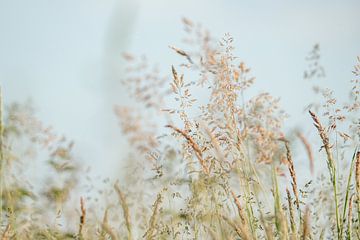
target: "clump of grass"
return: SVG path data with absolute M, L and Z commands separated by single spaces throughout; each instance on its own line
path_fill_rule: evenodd
M 279 100 L 266 92 L 251 96 L 247 94 L 255 79 L 247 65 L 234 55 L 234 40 L 228 33 L 219 41 L 213 39 L 207 30 L 189 20 L 183 19 L 186 35 L 183 48 L 170 46 L 171 52 L 179 56 L 179 64 L 166 64 L 167 73 L 163 76 L 158 68 L 152 68 L 146 59 L 125 54 L 127 74 L 123 81 L 130 95 L 137 103 L 134 109 L 124 106 L 115 106 L 115 113 L 118 117 L 122 133 L 129 140 L 130 152 L 121 185 L 104 179 L 105 186 L 100 190 L 101 200 L 94 199 L 92 195 L 80 199 L 80 213 L 76 214 L 78 194 L 78 177 L 83 176 L 72 156 L 73 143 L 59 136 L 36 119 L 32 111 L 19 105 L 12 105 L 8 110 L 4 121 L 0 120 L 1 182 L 1 239 L 220 239 L 359 239 L 360 197 L 360 154 L 357 147 L 360 128 L 352 116 L 359 110 L 359 80 L 353 80 L 354 87 L 351 91 L 351 102 L 339 108 L 331 92 L 323 91 L 325 98 L 324 115 L 309 111 L 321 141 L 320 150 L 325 150 L 325 160 L 330 178 L 305 179 L 296 169 L 296 164 L 299 158 L 292 149 L 292 140 L 285 139 L 283 124 L 286 119 L 286 114 L 279 105 Z M 34 189 L 25 181 L 27 177 L 15 163 L 26 164 L 28 159 L 35 160 L 33 155 L 22 154 L 23 143 L 12 147 L 14 139 L 18 142 L 26 142 L 33 152 L 40 152 L 48 158 L 47 167 L 51 173 L 47 178 L 46 184 Z M 323 69 L 319 64 L 319 46 L 315 46 L 310 60 L 316 62 L 306 74 L 306 78 L 325 77 Z M 311 150 L 315 145 L 304 135 L 296 133 L 306 150 L 310 163 L 310 172 L 315 175 L 314 162 L 319 160 Z M 356 65 L 354 73 L 358 77 L 360 67 Z M 310 182 L 314 182 L 313 190 L 309 190 Z M 305 180 L 308 182 L 303 189 L 301 183 Z M 324 117 L 330 122 L 324 125 Z M 349 169 L 342 172 L 342 166 Z M 341 123 L 345 126 L 339 131 Z

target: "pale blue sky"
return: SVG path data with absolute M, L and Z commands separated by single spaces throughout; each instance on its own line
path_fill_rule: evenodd
M 337 91 L 340 97 L 347 97 L 348 82 L 352 79 L 351 70 L 360 51 L 360 1 L 300 1 L 182 0 L 139 0 L 135 1 L 115 0 L 0 0 L 0 79 L 6 102 L 21 101 L 31 97 L 41 119 L 76 141 L 80 158 L 100 171 L 117 171 L 110 167 L 122 153 L 120 133 L 112 109 L 113 104 L 130 100 L 122 96 L 124 92 L 119 83 L 121 65 L 120 54 L 125 51 L 149 55 L 149 59 L 162 64 L 164 70 L 178 58 L 167 48 L 169 44 L 181 45 L 182 29 L 180 18 L 185 17 L 204 24 L 214 35 L 220 37 L 228 31 L 234 37 L 237 55 L 251 66 L 257 79 L 253 92 L 268 91 L 274 95 L 281 97 L 283 106 L 290 114 L 289 127 L 295 126 L 305 119 L 301 111 L 304 106 L 312 100 L 311 83 L 304 81 L 302 77 L 306 65 L 304 58 L 315 43 L 320 43 L 322 55 L 321 61 L 326 70 L 327 78 L 322 80 L 323 84 Z

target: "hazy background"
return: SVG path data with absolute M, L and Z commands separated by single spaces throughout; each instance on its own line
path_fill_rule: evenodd
M 82 161 L 91 166 L 101 175 L 117 174 L 121 158 L 126 151 L 122 146 L 124 142 L 113 111 L 113 104 L 131 103 L 120 83 L 122 64 L 121 55 L 123 51 L 146 55 L 166 69 L 178 57 L 167 48 L 169 44 L 180 45 L 182 34 L 181 18 L 186 17 L 196 22 L 200 22 L 210 30 L 214 36 L 221 37 L 228 32 L 235 38 L 236 54 L 252 68 L 257 80 L 253 91 L 267 91 L 282 98 L 282 105 L 291 115 L 286 127 L 293 127 L 305 123 L 311 127 L 310 120 L 302 111 L 304 106 L 312 101 L 314 97 L 311 90 L 312 82 L 303 80 L 303 73 L 306 68 L 305 57 L 315 43 L 320 43 L 322 56 L 321 63 L 326 70 L 327 78 L 321 80 L 323 84 L 335 90 L 340 99 L 346 99 L 352 77 L 351 70 L 360 51 L 360 1 L 291 1 L 191 0 L 17 0 L 0 0 L 0 80 L 6 104 L 14 101 L 23 102 L 31 98 L 39 119 L 75 141 L 77 154 Z

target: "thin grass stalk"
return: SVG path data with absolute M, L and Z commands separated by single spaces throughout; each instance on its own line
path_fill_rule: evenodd
M 107 232 L 105 230 L 103 226 L 104 226 L 108 224 L 108 208 L 106 208 L 104 212 L 103 220 L 102 221 L 101 226 L 102 226 L 100 234 L 100 239 L 105 240 L 105 239 Z
M 260 224 L 259 223 L 260 229 L 263 228 L 264 232 L 263 237 L 268 240 L 273 240 L 275 236 L 273 231 L 271 223 L 270 225 L 269 225 L 264 216 L 263 209 L 262 211 L 261 203 L 259 200 L 257 195 L 255 195 L 255 199 L 258 207 L 259 216 Z
M 230 225 L 235 231 L 240 238 L 244 240 L 249 240 L 251 239 L 248 233 L 241 225 L 239 226 L 238 226 L 232 221 L 227 217 L 225 215 L 221 215 L 222 219 Z
M 289 211 L 290 224 L 292 233 L 292 238 L 296 239 L 297 235 L 296 225 L 294 216 L 294 212 L 292 204 L 292 200 L 290 192 L 287 187 L 286 190 L 288 203 Z
M 266 222 L 263 215 L 262 211 L 260 211 L 260 219 L 262 223 L 263 227 L 265 231 L 265 235 L 267 240 L 272 240 L 274 239 L 273 232 L 271 228 Z
M 177 48 L 173 46 L 169 46 L 169 48 L 173 50 L 178 54 L 186 58 L 190 64 L 194 64 L 194 63 L 189 54 L 187 54 L 184 50 Z
M 204 227 L 208 232 L 208 233 L 210 236 L 212 240 L 218 240 L 218 238 L 216 232 L 215 232 L 209 227 L 204 225 Z
M 246 210 L 248 217 L 248 221 L 253 238 L 253 239 L 257 239 L 256 232 L 255 223 L 256 225 L 256 220 L 254 216 L 253 208 L 251 203 L 252 202 L 247 200 L 246 203 Z M 248 198 L 250 197 L 246 196 L 247 199 L 250 199 Z
M 320 233 L 319 240 L 324 240 L 325 230 L 325 228 L 323 228 Z
M 116 234 L 114 232 L 111 227 L 107 222 L 103 222 L 102 224 L 102 228 L 104 232 L 105 232 L 110 236 L 111 240 L 118 240 L 118 238 Z
M 351 240 L 352 238 L 352 206 L 354 195 L 351 195 L 350 199 L 349 200 L 348 218 L 348 225 L 347 240 Z
M 358 151 L 356 155 L 355 173 L 356 192 L 357 194 L 357 208 L 358 218 L 360 221 L 360 151 Z M 359 224 L 359 229 L 360 227 L 360 222 Z
M 145 238 L 148 240 L 150 240 L 154 238 L 154 233 L 156 225 L 159 208 L 162 201 L 162 195 L 160 194 L 158 194 L 156 199 L 153 205 L 153 210 L 152 215 L 149 221 L 149 225 L 147 230 L 145 234 L 144 233 L 143 238 Z
M 303 144 L 304 145 L 308 156 L 310 167 L 310 171 L 313 176 L 314 173 L 314 159 L 312 149 L 310 144 L 307 140 L 302 133 L 298 132 L 297 131 L 297 136 Z
M 3 100 L 2 89 L 0 85 L 0 225 L 4 224 L 3 223 L 3 210 L 2 212 L 3 206 L 3 183 L 4 179 L 3 178 L 4 158 L 4 142 L 3 135 L 4 131 L 3 116 Z
M 3 233 L 2 234 L 1 240 L 8 240 L 10 239 L 9 234 L 9 233 L 11 229 L 11 225 L 9 224 L 8 223 Z
M 357 151 L 358 147 L 356 147 L 356 148 L 353 155 L 350 167 L 349 172 L 346 189 L 346 193 L 344 201 L 344 206 L 343 213 L 341 230 L 343 234 L 344 229 L 344 225 L 346 221 L 347 207 L 350 194 L 350 190 L 352 178 L 352 175 L 356 159 Z
M 298 191 L 297 186 L 297 181 L 296 174 L 294 166 L 294 162 L 293 162 L 289 144 L 288 140 L 284 139 L 282 139 L 285 145 L 289 171 L 292 181 L 291 186 L 292 184 L 292 189 L 295 197 L 295 201 L 297 209 L 299 210 L 300 204 Z
M 281 239 L 288 239 L 287 221 L 286 220 L 283 214 L 282 210 L 281 199 L 278 184 L 275 168 L 273 167 L 272 173 L 273 171 L 273 185 L 274 193 L 273 191 L 274 197 L 274 202 L 275 220 L 275 224 L 278 234 L 279 232 L 280 238 Z
M 247 177 L 243 177 L 243 178 L 239 176 L 239 179 L 240 185 L 244 186 L 244 191 L 243 193 L 246 200 L 245 203 L 245 207 L 242 209 L 246 211 L 246 214 L 247 218 L 245 218 L 245 214 L 243 214 L 245 221 L 246 227 L 247 225 L 247 230 L 250 230 L 252 234 L 253 239 L 257 239 L 256 230 L 255 225 L 257 224 L 257 220 L 255 219 L 254 214 L 253 208 L 251 203 L 252 202 L 248 200 L 251 199 L 252 189 L 251 191 L 252 188 L 250 184 L 250 181 L 246 180 L 249 178 Z M 248 162 L 249 166 L 251 164 L 249 160 Z
M 216 155 L 220 162 L 222 167 L 222 164 L 225 160 L 225 158 L 220 146 L 220 144 L 212 132 L 206 127 L 204 123 L 201 123 L 202 126 L 205 130 L 207 134 L 210 138 L 213 147 L 214 147 Z
M 239 200 L 235 194 L 231 189 L 230 191 L 232 196 L 235 204 L 237 207 L 238 213 L 242 223 L 245 224 L 245 216 Z
M 197 143 L 193 140 L 191 136 L 190 136 L 184 131 L 172 125 L 166 125 L 165 127 L 171 128 L 175 131 L 182 135 L 188 142 L 194 151 L 196 156 L 197 157 L 202 168 L 204 173 L 207 175 L 209 174 L 209 169 L 206 165 L 204 160 L 202 156 L 202 152 L 200 148 Z
M 85 225 L 86 217 L 86 210 L 83 198 L 81 196 L 80 200 L 80 204 L 81 212 L 80 218 L 79 229 L 78 233 L 79 239 L 83 239 L 83 229 Z
M 128 239 L 131 240 L 132 238 L 132 230 L 130 218 L 129 209 L 126 199 L 125 195 L 121 190 L 118 184 L 116 183 L 114 186 L 116 192 L 118 196 L 120 204 L 122 208 L 123 212 L 123 216 L 125 220 L 125 224 L 127 228 L 128 234 Z
M 334 197 L 335 205 L 336 222 L 337 232 L 338 239 L 342 239 L 341 222 L 339 211 L 338 195 L 337 186 L 336 166 L 333 157 L 331 150 L 329 139 L 327 135 L 325 130 L 316 114 L 309 110 L 309 114 L 310 114 L 314 122 L 314 125 L 317 129 L 320 137 L 323 143 L 323 146 L 325 149 L 327 157 L 327 163 L 330 176 L 330 179 L 332 184 Z
M 309 224 L 310 218 L 310 211 L 308 207 L 306 207 L 304 220 L 303 223 L 303 227 L 302 240 L 305 240 L 310 234 L 310 222 Z

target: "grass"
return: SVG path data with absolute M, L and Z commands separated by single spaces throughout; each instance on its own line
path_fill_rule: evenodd
M 115 110 L 124 136 L 128 139 L 130 148 L 124 176 L 116 183 L 104 178 L 102 186 L 99 179 L 88 178 L 90 182 L 86 192 L 83 185 L 87 178 L 83 168 L 73 156 L 73 143 L 44 125 L 34 115 L 30 107 L 17 104 L 7 106 L 6 111 L 2 111 L 2 95 L 0 112 L 1 208 L 1 239 L 227 239 L 360 239 L 360 153 L 358 148 L 360 132 L 359 118 L 360 57 L 353 73 L 355 78 L 348 103 L 339 104 L 330 91 L 319 88 L 324 97 L 323 107 L 315 112 L 311 108 L 309 117 L 314 123 L 313 133 L 318 135 L 317 141 L 307 136 L 301 131 L 288 131 L 285 135 L 283 126 L 287 115 L 281 110 L 278 99 L 265 92 L 249 98 L 247 92 L 255 80 L 250 69 L 234 55 L 233 39 L 228 33 L 219 41 L 214 40 L 206 30 L 184 18 L 185 39 L 183 49 L 173 46 L 169 48 L 181 59 L 179 64 L 167 64 L 167 74 L 163 76 L 144 59 L 126 55 L 126 75 L 123 82 L 130 95 L 137 103 L 133 107 L 116 106 Z M 295 169 L 303 155 L 309 158 L 310 179 L 304 179 L 305 174 Z M 319 63 L 319 68 L 306 73 L 306 78 L 324 77 L 324 70 Z M 25 172 L 36 164 L 38 176 L 33 176 Z M 305 151 L 298 155 L 298 142 Z M 320 51 L 317 44 L 311 53 Z M 39 165 L 35 163 L 40 159 L 47 159 Z M 319 148 L 321 153 L 314 153 L 313 148 Z M 90 181 L 94 181 L 100 188 L 94 187 Z M 321 168 L 322 162 L 328 167 Z

